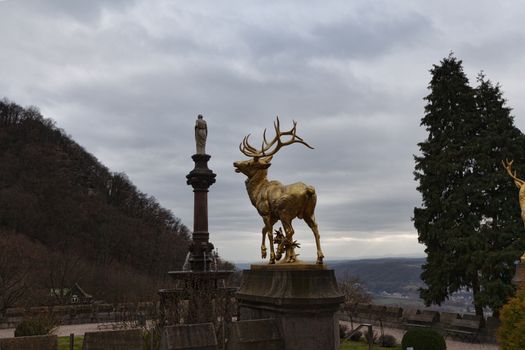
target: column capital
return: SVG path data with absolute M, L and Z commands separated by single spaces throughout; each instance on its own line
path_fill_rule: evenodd
M 216 175 L 213 171 L 208 168 L 207 164 L 211 156 L 206 154 L 196 154 L 191 157 L 195 163 L 195 168 L 186 176 L 188 185 L 191 185 L 196 192 L 207 192 L 209 188 L 215 181 Z

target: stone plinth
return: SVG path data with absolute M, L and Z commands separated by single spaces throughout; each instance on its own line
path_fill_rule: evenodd
M 252 265 L 251 270 L 244 270 L 240 289 L 236 296 L 239 304 L 241 320 L 251 320 L 272 318 L 277 319 L 284 339 L 285 350 L 340 350 L 338 321 L 336 314 L 345 297 L 339 292 L 333 270 L 327 269 L 324 265 L 304 264 L 276 264 L 274 265 Z
M 161 339 L 161 343 L 160 350 L 218 350 L 218 345 L 213 324 L 211 323 L 205 323 L 201 324 L 176 325 L 164 327 Z

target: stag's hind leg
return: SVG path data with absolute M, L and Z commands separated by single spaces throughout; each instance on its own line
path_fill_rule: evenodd
M 288 263 L 293 263 L 297 261 L 297 255 L 295 252 L 293 242 L 294 229 L 291 223 L 291 219 L 285 220 L 287 219 L 281 219 L 282 224 L 283 224 L 286 236 L 285 238 L 286 260 L 284 260 Z
M 304 219 L 313 232 L 315 239 L 317 251 L 317 264 L 322 264 L 323 262 L 324 255 L 321 248 L 320 240 L 320 236 L 317 224 L 314 215 L 310 215 L 312 216 L 306 216 Z

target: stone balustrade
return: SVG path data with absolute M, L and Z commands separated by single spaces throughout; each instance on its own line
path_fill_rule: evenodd
M 455 337 L 470 340 L 492 342 L 496 341 L 496 331 L 499 326 L 499 319 L 492 317 L 483 320 L 478 316 L 470 314 L 464 314 L 412 308 L 388 307 L 380 305 L 366 304 L 346 305 L 339 315 L 340 320 L 354 323 L 354 326 L 364 323 L 370 323 L 377 326 L 382 325 L 383 327 L 396 328 L 427 327 L 436 329 L 447 336 Z
M 4 315 L 0 315 L 0 329 L 15 328 L 23 319 L 34 316 L 43 315 L 52 315 L 60 325 L 75 324 L 117 322 L 135 321 L 139 314 L 147 318 L 151 318 L 157 315 L 158 305 L 152 302 L 140 302 L 136 303 L 108 304 L 102 303 L 68 305 L 48 306 L 44 306 L 25 308 L 11 308 L 7 309 Z

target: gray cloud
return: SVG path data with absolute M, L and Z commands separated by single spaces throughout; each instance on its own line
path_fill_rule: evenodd
M 8 0 L 9 5 L 14 5 L 22 8 L 27 11 L 32 11 L 49 16 L 57 17 L 58 16 L 67 16 L 77 21 L 86 22 L 92 22 L 98 20 L 102 14 L 103 11 L 121 11 L 126 8 L 133 6 L 135 2 L 134 0 L 90 0 L 89 2 L 79 1 L 79 2 L 64 0 L 55 0 L 48 2 L 44 2 L 37 0 L 26 0 L 22 1 L 12 0 Z
M 384 17 L 380 18 L 352 17 L 344 18 L 334 22 L 315 25 L 307 32 L 285 31 L 286 26 L 267 26 L 263 25 L 249 29 L 244 35 L 252 51 L 253 56 L 259 59 L 277 58 L 277 60 L 285 59 L 301 60 L 310 58 L 312 55 L 347 59 L 360 59 L 382 55 L 395 48 L 409 47 L 414 45 L 433 29 L 425 17 L 413 13 L 399 19 Z

